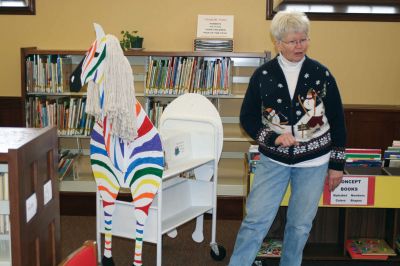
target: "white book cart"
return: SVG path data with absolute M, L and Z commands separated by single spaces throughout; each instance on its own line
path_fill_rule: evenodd
M 165 153 L 166 167 L 164 171 L 160 188 L 150 208 L 144 231 L 144 241 L 157 244 L 157 265 L 162 266 L 162 237 L 165 233 L 174 238 L 177 234 L 176 228 L 185 223 L 196 218 L 196 228 L 192 236 L 193 240 L 197 242 L 203 242 L 203 213 L 212 213 L 212 231 L 210 247 L 210 253 L 213 259 L 222 260 L 226 254 L 225 248 L 216 243 L 216 199 L 218 168 L 218 162 L 222 151 L 223 131 L 221 119 L 217 110 L 207 98 L 198 94 L 189 93 L 178 97 L 167 106 L 162 115 L 159 129 Z M 112 235 L 133 239 L 136 225 L 132 203 L 123 201 L 117 201 L 113 217 Z M 104 220 L 101 199 L 97 192 L 97 242 L 101 243 L 101 234 L 105 233 L 102 225 Z M 181 175 L 189 171 L 193 172 L 195 177 L 185 177 Z M 98 253 L 101 258 L 100 244 Z

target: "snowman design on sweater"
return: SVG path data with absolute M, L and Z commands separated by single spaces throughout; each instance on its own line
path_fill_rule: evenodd
M 325 110 L 323 105 L 317 94 L 313 89 L 309 89 L 307 93 L 306 97 L 303 101 L 299 95 L 298 97 L 298 101 L 306 114 L 296 123 L 296 127 L 299 132 L 301 132 L 302 138 L 308 139 L 312 136 L 327 122 L 324 114 Z

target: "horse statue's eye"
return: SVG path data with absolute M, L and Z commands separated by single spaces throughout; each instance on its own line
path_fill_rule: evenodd
M 94 57 L 98 57 L 99 55 L 99 53 L 97 52 L 95 52 Z

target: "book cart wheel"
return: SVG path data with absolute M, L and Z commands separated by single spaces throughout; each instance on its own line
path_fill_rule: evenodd
M 215 244 L 212 244 L 211 247 L 210 254 L 213 259 L 217 261 L 220 261 L 224 259 L 226 255 L 226 250 L 223 246 Z

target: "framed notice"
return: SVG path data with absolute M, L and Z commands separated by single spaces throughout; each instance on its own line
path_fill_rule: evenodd
M 197 38 L 201 38 L 228 39 L 233 39 L 233 35 L 234 15 L 198 15 L 197 34 Z
M 374 206 L 375 186 L 375 176 L 352 176 L 344 176 L 340 185 L 333 191 L 329 191 L 329 187 L 326 181 L 323 194 L 323 205 L 338 205 L 369 206 Z

